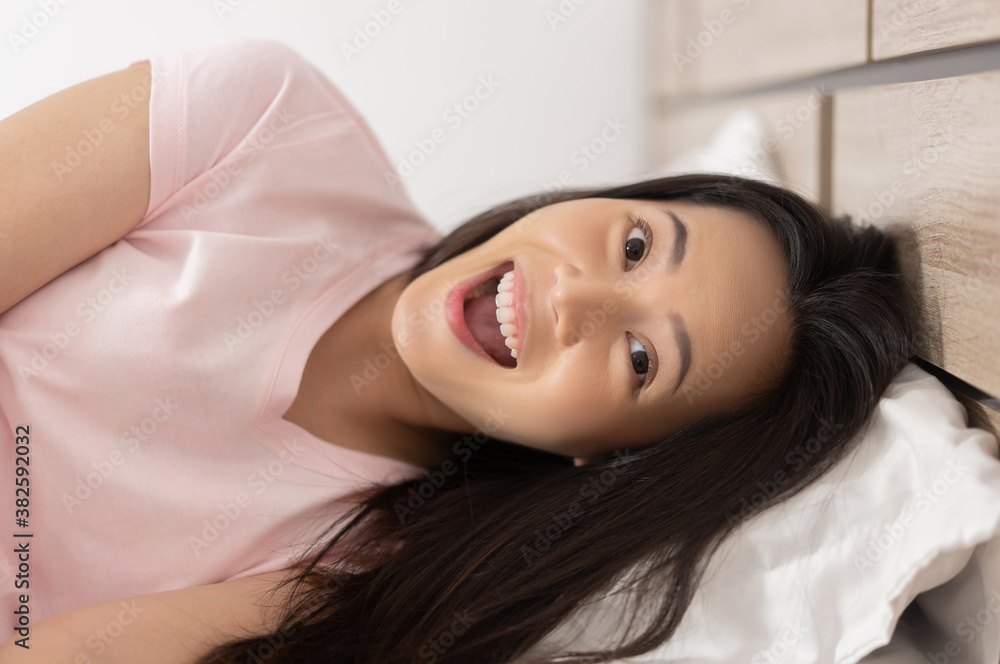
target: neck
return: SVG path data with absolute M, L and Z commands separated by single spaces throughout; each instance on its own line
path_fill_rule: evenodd
M 284 417 L 330 442 L 428 467 L 440 465 L 448 456 L 456 432 L 472 432 L 471 426 L 422 387 L 414 378 L 396 351 L 391 334 L 391 323 L 394 307 L 407 282 L 407 274 L 403 273 L 379 286 L 348 310 L 318 341 L 308 360 L 297 397 Z

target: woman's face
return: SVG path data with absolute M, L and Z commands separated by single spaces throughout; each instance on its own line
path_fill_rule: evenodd
M 784 297 L 789 262 L 764 223 L 736 210 L 672 201 L 585 199 L 550 205 L 527 215 L 485 243 L 425 273 L 406 287 L 397 303 L 392 320 L 393 341 L 415 380 L 468 424 L 470 431 L 481 428 L 497 438 L 568 456 L 585 458 L 617 449 L 652 444 L 702 416 L 737 409 L 753 391 L 779 372 L 790 332 Z M 498 315 L 496 301 L 497 279 L 512 270 L 514 281 L 504 280 Z M 470 293 L 475 304 L 463 305 L 463 294 L 492 275 L 486 286 Z M 516 366 L 503 366 L 514 362 L 505 346 L 517 348 Z M 509 321 L 502 332 L 497 318 Z

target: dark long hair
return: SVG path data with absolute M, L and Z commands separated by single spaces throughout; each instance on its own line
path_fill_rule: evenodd
M 642 654 L 665 642 L 677 629 L 712 554 L 735 527 L 756 513 L 795 494 L 849 453 L 886 387 L 913 354 L 916 306 L 911 286 L 900 274 L 894 240 L 873 227 L 854 227 L 847 218 L 835 219 L 794 193 L 768 184 L 730 176 L 686 175 L 603 189 L 564 191 L 521 199 L 486 211 L 450 233 L 413 270 L 412 279 L 483 242 L 517 220 L 548 204 L 583 198 L 674 200 L 732 208 L 755 216 L 773 232 L 790 260 L 786 303 L 792 323 L 785 373 L 738 411 L 701 419 L 649 447 L 617 451 L 578 467 L 567 458 L 492 439 L 483 433 L 457 441 L 452 470 L 356 494 L 350 512 L 327 529 L 281 584 L 295 583 L 289 604 L 280 606 L 274 633 L 218 646 L 198 664 L 249 662 L 340 663 L 596 662 Z M 630 590 L 617 639 L 592 651 L 542 650 L 543 639 L 586 601 L 623 585 Z M 329 552 L 341 550 L 337 563 L 320 562 Z

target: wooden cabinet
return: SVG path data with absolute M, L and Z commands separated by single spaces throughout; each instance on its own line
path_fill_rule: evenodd
M 983 41 L 1000 39 L 1000 3 L 996 0 L 872 0 L 872 58 L 878 60 L 930 50 L 955 47 Z
M 833 101 L 832 193 L 835 211 L 850 214 L 857 220 L 881 225 L 904 224 L 909 230 L 908 271 L 918 284 L 925 309 L 921 356 L 956 376 L 994 395 L 1000 394 L 1000 377 L 997 360 L 1000 343 L 1000 71 L 898 85 L 837 91 Z
M 656 57 L 659 92 L 668 98 L 741 89 L 864 63 L 867 59 L 868 35 L 868 0 L 827 0 L 823 2 L 796 0 L 657 0 L 651 10 L 658 51 Z

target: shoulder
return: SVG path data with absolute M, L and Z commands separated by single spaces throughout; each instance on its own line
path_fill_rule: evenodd
M 256 124 L 262 115 L 272 110 L 276 102 L 286 102 L 305 88 L 313 93 L 322 77 L 316 66 L 291 47 L 275 40 L 252 38 L 243 38 L 217 42 L 207 46 L 154 56 L 153 60 L 165 78 L 170 78 L 184 90 L 177 98 L 195 106 L 188 111 L 201 111 L 208 116 L 205 121 L 222 115 L 219 121 L 240 123 L 238 118 L 244 115 Z
M 223 92 L 229 92 L 235 89 L 262 98 L 273 98 L 287 92 L 288 86 L 316 85 L 321 82 L 328 82 L 319 68 L 295 49 L 279 41 L 257 38 L 241 38 L 218 42 L 207 46 L 178 53 L 179 57 L 186 62 L 186 69 L 195 79 L 204 78 L 206 83 L 213 83 Z M 241 97 L 236 99 L 227 99 L 229 108 L 238 108 L 246 99 Z
M 238 38 L 217 42 L 203 47 L 180 52 L 199 60 L 211 61 L 220 65 L 245 71 L 249 75 L 260 77 L 276 76 L 291 70 L 312 70 L 316 67 L 293 48 L 281 42 L 272 39 L 256 38 Z
M 196 48 L 151 55 L 150 137 L 150 192 L 147 216 L 141 226 L 172 208 L 183 211 L 183 229 L 209 221 L 213 230 L 222 231 L 219 213 L 229 205 L 239 205 L 241 215 L 245 209 L 262 209 L 258 201 L 245 198 L 266 189 L 269 204 L 275 187 L 291 182 L 313 192 L 329 171 L 323 164 L 338 155 L 344 134 L 353 131 L 353 123 L 330 123 L 329 119 L 352 115 L 344 96 L 315 65 L 290 46 L 270 39 L 243 39 L 221 41 Z M 285 196 L 298 202 L 297 192 L 287 191 Z M 273 211 L 261 214 L 273 221 Z M 242 200 L 226 202 L 233 195 Z M 180 191 L 193 182 L 189 191 Z M 154 228 L 165 226 L 160 220 Z
M 274 630 L 279 612 L 272 610 L 288 599 L 288 587 L 272 593 L 288 572 L 282 570 L 214 584 L 133 597 L 82 608 L 47 618 L 32 626 L 28 649 L 16 646 L 13 638 L 0 648 L 0 660 L 7 664 L 38 664 L 56 661 L 81 661 L 123 664 L 141 661 L 145 664 L 188 664 L 194 662 L 216 646 L 234 639 L 266 634 Z

